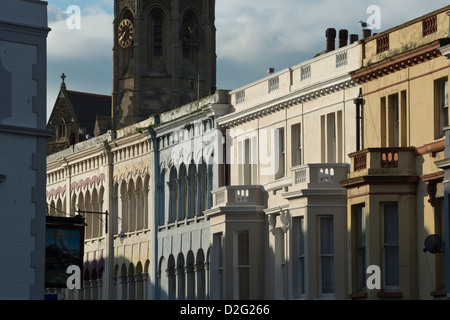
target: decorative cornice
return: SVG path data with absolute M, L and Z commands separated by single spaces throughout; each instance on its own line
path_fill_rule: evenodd
M 431 143 L 426 144 L 422 146 L 418 147 L 415 148 L 415 155 L 417 156 L 426 154 L 430 152 L 432 157 L 435 157 L 437 152 L 439 152 L 444 151 L 445 147 L 445 138 L 441 140 L 435 141 Z
M 450 44 L 444 46 L 439 49 L 442 55 L 446 57 L 448 59 L 450 59 Z
M 422 181 L 426 182 L 435 181 L 443 181 L 444 175 L 444 171 L 439 171 L 429 174 L 421 175 L 420 177 Z
M 228 114 L 218 119 L 219 124 L 224 127 L 233 127 L 271 114 L 291 107 L 303 103 L 310 101 L 335 92 L 355 86 L 357 83 L 346 74 L 345 77 L 339 77 L 337 84 L 335 78 L 328 81 L 321 82 L 313 86 L 297 91 L 291 93 L 288 97 L 284 96 L 284 100 L 279 100 L 269 101 L 244 110 L 244 111 Z M 325 83 L 327 87 L 320 87 L 320 85 Z
M 360 69 L 351 73 L 351 78 L 360 84 L 375 80 L 379 78 L 398 71 L 412 66 L 438 57 L 442 55 L 440 49 L 442 45 L 446 40 L 438 40 L 416 49 L 387 58 L 387 59 L 377 63 Z
M 357 177 L 340 181 L 340 186 L 347 188 L 353 188 L 358 186 L 367 185 L 412 185 L 416 184 L 419 180 L 419 176 L 410 176 L 412 175 L 404 176 L 397 176 L 393 175 L 389 176 L 377 175 L 367 175 L 363 176 Z
M 104 184 L 105 182 L 105 174 L 101 173 L 99 176 L 95 175 L 91 178 L 89 177 L 85 179 L 81 179 L 77 181 L 72 182 L 71 187 L 70 185 L 71 190 L 69 191 L 73 192 L 88 187 L 99 186 Z
M 439 183 L 443 182 L 444 176 L 444 171 L 439 171 L 429 174 L 421 175 L 420 177 L 423 182 L 425 182 L 426 186 L 426 190 L 429 197 L 428 201 L 433 208 L 435 206 L 435 202 L 437 187 L 435 186 Z

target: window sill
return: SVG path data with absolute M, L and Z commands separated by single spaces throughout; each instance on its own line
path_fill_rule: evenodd
M 445 289 L 442 289 L 438 290 L 432 291 L 431 290 L 430 295 L 435 298 L 441 297 L 445 297 L 446 295 L 446 291 Z
M 402 298 L 402 292 L 388 291 L 379 291 L 381 292 L 377 292 L 377 296 L 380 298 Z
M 355 293 L 349 294 L 349 298 L 352 299 L 363 299 L 367 298 L 367 292 L 357 292 L 359 293 Z

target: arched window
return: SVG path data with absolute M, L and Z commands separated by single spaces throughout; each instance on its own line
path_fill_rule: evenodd
M 194 265 L 195 263 L 194 259 L 194 255 L 192 251 L 189 251 L 187 255 L 186 262 L 186 297 L 189 300 L 193 300 L 196 298 L 195 295 L 196 290 L 195 275 L 195 269 Z
M 179 182 L 178 195 L 179 206 L 178 209 L 178 220 L 183 220 L 186 218 L 187 204 L 187 181 L 186 168 L 184 164 L 183 163 L 180 167 L 179 177 L 178 182 Z
M 67 131 L 66 128 L 66 124 L 64 120 L 65 119 L 61 119 L 61 121 L 58 126 L 56 131 L 57 137 L 57 139 L 62 139 L 66 138 Z
M 197 207 L 197 180 L 196 167 L 194 163 L 189 164 L 188 177 L 188 218 L 192 218 L 196 215 L 195 214 Z
M 193 51 L 198 48 L 202 39 L 202 32 L 201 27 L 195 13 L 191 11 L 187 11 L 184 15 L 182 21 L 181 30 L 181 34 L 183 50 L 183 57 L 187 58 L 191 57 Z
M 92 224 L 91 229 L 91 234 L 92 238 L 96 238 L 100 236 L 100 232 L 101 222 L 102 217 L 98 216 L 94 214 L 89 214 L 91 223 Z M 99 199 L 97 190 L 94 188 L 92 191 L 91 206 L 91 210 L 94 212 L 99 212 Z
M 197 211 L 198 216 L 202 216 L 203 215 L 203 211 L 207 209 L 208 202 L 207 195 L 208 188 L 207 169 L 207 165 L 204 160 L 203 158 L 202 161 L 199 165 L 198 174 L 198 213 Z
M 158 225 L 161 226 L 165 224 L 170 214 L 170 212 L 168 212 L 169 208 L 168 202 L 166 205 L 166 200 L 170 200 L 170 190 L 168 178 L 168 174 L 166 170 L 167 169 L 163 169 L 160 174 L 159 177 L 159 182 L 157 186 L 159 195 L 158 210 L 159 214 L 158 219 Z M 166 188 L 168 188 L 167 191 L 167 197 L 166 194 Z
M 164 20 L 163 13 L 158 9 L 152 13 L 151 24 L 152 22 L 152 36 L 151 38 L 153 42 L 152 45 L 152 52 L 153 56 L 157 57 L 161 57 L 163 54 L 163 34 L 164 36 L 163 22 Z
M 127 190 L 126 183 L 125 181 L 122 181 L 120 189 L 120 201 L 119 214 L 121 225 L 120 233 L 121 232 L 127 232 L 128 230 L 128 194 Z
M 164 257 L 161 257 L 160 260 L 159 264 L 158 277 L 157 277 L 159 284 L 158 283 L 159 295 L 159 299 L 162 300 L 167 300 L 168 298 L 169 288 L 169 284 L 168 280 L 169 280 L 168 274 L 169 270 Z
M 85 214 L 86 227 L 85 228 L 85 238 L 88 239 L 92 238 L 93 222 L 93 215 L 91 214 Z M 84 196 L 84 209 L 80 209 L 83 211 L 93 211 L 92 206 L 91 195 L 89 190 L 87 190 Z
M 169 205 L 169 223 L 174 222 L 176 219 L 177 215 L 178 193 L 177 176 L 177 172 L 175 167 L 172 167 L 170 172 L 169 189 L 170 194 L 169 196 L 170 200 Z
M 144 194 L 142 180 L 139 176 L 136 182 L 136 230 L 142 230 L 144 227 Z
M 112 229 L 113 234 L 118 234 L 118 230 L 119 230 L 118 226 L 118 222 L 120 218 L 119 215 L 119 187 L 117 181 L 114 185 L 113 192 L 113 198 L 112 213 L 112 217 L 115 217 L 113 221 L 113 231 Z
M 130 180 L 128 187 L 128 205 L 129 203 L 128 212 L 128 219 L 129 217 L 128 224 L 128 232 L 132 232 L 136 230 L 136 220 L 137 214 L 136 207 L 137 209 L 136 202 L 136 191 L 133 180 Z
M 196 288 L 197 294 L 196 299 L 199 300 L 205 300 L 206 298 L 206 281 L 205 262 L 205 258 L 204 253 L 202 249 L 198 249 L 200 250 L 197 252 L 196 265 L 196 277 L 197 281 L 196 285 L 197 289 Z
M 176 288 L 175 267 L 175 259 L 173 255 L 171 254 L 168 259 L 166 273 L 168 280 L 167 278 L 168 290 L 168 299 L 170 300 L 175 300 Z
M 176 274 L 177 278 L 176 289 L 177 287 L 177 299 L 179 300 L 183 300 L 186 298 L 185 295 L 186 275 L 184 270 L 185 268 L 185 261 L 183 253 L 179 253 L 177 260 Z

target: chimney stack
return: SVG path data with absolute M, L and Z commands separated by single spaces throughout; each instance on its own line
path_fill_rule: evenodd
M 359 36 L 356 34 L 351 34 L 350 37 L 350 44 L 351 44 L 358 41 L 359 40 Z
M 326 31 L 326 50 L 327 52 L 335 50 L 335 44 L 336 34 L 336 30 L 333 28 L 328 28 Z
M 339 48 L 341 48 L 347 46 L 348 40 L 348 30 L 342 29 L 340 30 L 339 31 Z
M 371 30 L 369 29 L 363 29 L 362 31 L 362 35 L 363 39 L 365 39 L 371 36 Z

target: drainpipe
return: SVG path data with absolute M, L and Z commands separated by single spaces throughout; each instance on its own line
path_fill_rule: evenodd
M 153 264 L 153 268 L 149 267 L 149 283 L 150 285 L 150 279 L 154 280 L 150 294 L 152 300 L 157 300 L 162 298 L 159 295 L 158 268 L 159 264 L 158 253 L 158 234 L 159 230 L 158 227 L 160 222 L 159 215 L 161 209 L 160 192 L 164 192 L 164 188 L 161 190 L 159 186 L 161 175 L 159 147 L 159 143 L 157 135 L 153 128 L 148 128 L 147 135 L 152 144 L 151 152 L 153 152 L 153 172 L 151 180 L 149 183 L 154 189 L 152 203 L 152 208 L 149 207 L 149 211 L 154 213 L 152 219 L 149 219 L 149 227 L 152 229 L 151 234 L 153 241 L 153 245 L 151 257 Z M 155 124 L 159 124 L 159 116 L 155 120 Z
M 362 96 L 362 89 L 360 89 L 360 92 L 357 98 L 353 99 L 356 107 L 356 151 L 360 151 L 364 148 L 363 135 L 364 128 L 363 125 L 364 125 L 363 120 L 363 107 L 365 103 L 365 102 Z

